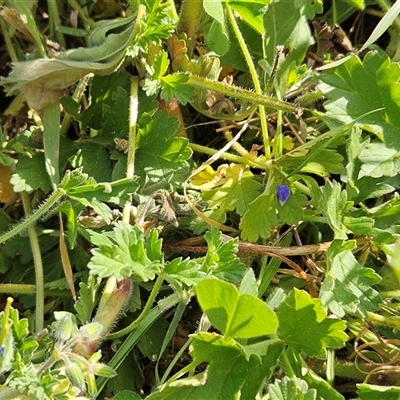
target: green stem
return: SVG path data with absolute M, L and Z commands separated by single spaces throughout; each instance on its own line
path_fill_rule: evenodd
M 181 11 L 177 28 L 177 33 L 186 33 L 187 37 L 194 43 L 196 37 L 201 14 L 203 6 L 203 0 L 184 0 L 181 7 Z
M 220 158 L 240 164 L 248 165 L 252 167 L 264 169 L 269 169 L 274 165 L 269 161 L 262 163 L 252 160 L 251 156 L 247 157 L 239 156 L 233 154 L 227 153 L 223 153 Z M 189 147 L 193 150 L 204 154 L 211 155 L 211 156 L 217 153 L 219 151 L 214 149 L 204 146 L 193 143 L 189 143 Z
M 250 91 L 239 87 L 216 81 L 195 75 L 190 75 L 187 84 L 191 85 L 191 86 L 219 93 L 228 96 L 260 105 L 290 113 L 296 114 L 299 110 L 295 105 L 279 99 Z
M 386 0 L 377 0 L 377 2 L 380 8 L 386 13 L 390 10 L 391 7 L 390 3 Z M 397 32 L 400 32 L 400 21 L 398 17 L 393 21 L 393 24 L 396 28 Z
M 282 368 L 286 374 L 289 378 L 295 378 L 296 376 L 288 357 L 286 350 L 285 348 L 281 353 L 279 359 L 282 365 Z
M 127 163 L 127 167 L 126 178 L 133 178 L 135 170 L 135 163 L 136 141 L 136 137 L 138 114 L 138 99 L 139 77 L 134 75 L 131 79 L 130 101 L 129 114 L 129 142 Z M 130 202 L 127 202 L 124 207 L 123 214 L 123 221 L 129 224 L 130 218 Z
M 8 53 L 10 57 L 12 62 L 17 62 L 19 61 L 17 53 L 13 45 L 12 40 L 9 34 L 9 28 L 8 24 L 6 24 L 4 19 L 0 16 L 0 29 L 6 43 L 7 53 Z
M 108 335 L 106 340 L 111 340 L 116 339 L 120 337 L 129 333 L 138 327 L 138 326 L 151 310 L 151 307 L 158 294 L 164 279 L 162 276 L 158 276 L 156 282 L 155 282 L 149 297 L 145 306 L 138 318 L 125 328 L 121 330 Z
M 93 74 L 87 74 L 86 76 L 79 81 L 76 87 L 72 96 L 72 99 L 78 103 L 80 102 L 90 80 L 93 76 Z M 65 136 L 67 132 L 72 121 L 72 117 L 67 113 L 66 112 L 62 122 L 60 130 L 60 134 L 61 136 Z
M 258 77 L 257 72 L 250 53 L 237 23 L 231 8 L 228 2 L 225 3 L 228 17 L 245 58 L 247 64 L 249 68 L 249 72 L 252 78 L 256 94 L 262 94 L 261 87 Z M 261 128 L 263 138 L 265 155 L 268 160 L 271 158 L 269 138 L 268 134 L 267 119 L 264 105 L 259 104 L 259 112 Z
M 29 227 L 32 224 L 43 216 L 65 193 L 64 189 L 58 188 L 53 193 L 36 211 L 26 217 L 26 219 L 11 230 L 0 236 L 0 244 L 10 239 Z
M 193 370 L 199 365 L 198 363 L 193 361 L 180 370 L 167 381 L 164 385 L 167 386 L 187 373 L 188 373 L 192 370 Z
M 0 284 L 0 294 L 21 295 L 34 295 L 36 292 L 36 286 L 29 284 L 16 284 L 6 283 L 4 284 Z M 51 297 L 70 297 L 70 291 L 58 289 L 45 289 L 45 295 Z
M 39 243 L 38 237 L 35 226 L 32 222 L 28 228 L 35 269 L 36 300 L 36 310 L 35 331 L 37 334 L 43 330 L 44 326 L 44 281 L 43 266 Z M 26 192 L 22 192 L 21 194 L 23 205 L 25 210 L 25 214 L 28 216 L 32 214 L 32 210 L 29 196 Z
M 89 27 L 93 29 L 96 28 L 96 23 L 91 18 L 87 16 L 85 12 L 78 2 L 79 1 L 73 0 L 68 0 L 68 2 L 72 8 L 76 10 L 77 11 L 79 16 Z
M 367 312 L 368 318 L 370 321 L 378 325 L 382 325 L 391 328 L 400 329 L 400 318 L 396 316 L 382 316 L 378 314 L 370 312 Z
M 49 14 L 49 21 L 50 37 L 55 37 L 58 43 L 65 49 L 66 47 L 66 42 L 63 33 L 58 30 L 58 29 L 61 25 L 60 13 L 59 13 L 57 1 L 52 0 L 48 0 L 47 3 Z

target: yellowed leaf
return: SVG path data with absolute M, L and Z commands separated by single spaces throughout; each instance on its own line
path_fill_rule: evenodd
M 10 181 L 12 173 L 12 170 L 10 166 L 4 165 L 0 165 L 0 202 L 7 203 L 13 195 L 14 193 L 13 187 Z

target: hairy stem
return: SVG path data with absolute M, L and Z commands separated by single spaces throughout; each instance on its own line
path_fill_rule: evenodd
M 153 303 L 157 296 L 163 282 L 163 276 L 158 276 L 145 306 L 138 318 L 129 325 L 123 329 L 117 332 L 108 335 L 107 340 L 111 339 L 112 340 L 120 337 L 129 333 L 138 327 L 140 323 L 147 315 L 150 311 Z
M 184 0 L 182 4 L 181 11 L 177 28 L 178 33 L 186 33 L 187 36 L 193 43 L 196 37 L 197 33 L 198 26 L 203 5 L 203 0 Z
M 31 214 L 27 215 L 26 219 L 11 230 L 7 232 L 0 236 L 0 244 L 10 239 L 29 227 L 32 224 L 39 219 L 50 210 L 53 205 L 65 194 L 64 190 L 58 187 L 53 193 L 38 209 Z
M 195 87 L 220 93 L 221 94 L 239 99 L 278 110 L 289 113 L 298 114 L 300 111 L 298 107 L 285 101 L 259 93 L 256 93 L 239 87 L 216 81 L 195 75 L 190 75 L 187 84 Z
M 261 87 L 255 66 L 250 53 L 237 23 L 231 8 L 228 2 L 225 2 L 226 6 L 227 14 L 235 34 L 245 58 L 247 64 L 249 68 L 249 72 L 252 78 L 256 94 L 262 94 Z M 260 104 L 258 105 L 262 135 L 263 139 L 265 156 L 268 160 L 271 158 L 270 147 L 267 124 L 266 114 L 264 105 Z

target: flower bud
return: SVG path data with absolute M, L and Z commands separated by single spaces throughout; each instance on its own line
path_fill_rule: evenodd
M 279 185 L 276 190 L 277 196 L 281 206 L 283 206 L 285 203 L 289 198 L 291 194 L 290 188 L 286 185 Z
M 85 380 L 84 375 L 81 369 L 77 364 L 72 362 L 68 362 L 67 366 L 66 364 L 65 370 L 66 374 L 70 381 L 72 385 L 78 388 L 82 391 L 84 390 L 85 386 Z

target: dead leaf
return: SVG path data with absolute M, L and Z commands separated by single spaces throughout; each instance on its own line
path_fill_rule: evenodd
M 10 182 L 12 171 L 11 167 L 7 165 L 0 165 L 0 202 L 7 203 L 11 198 L 14 194 L 13 186 Z

